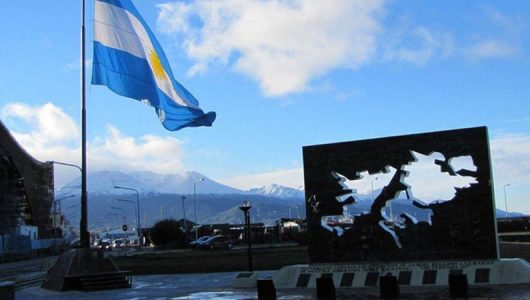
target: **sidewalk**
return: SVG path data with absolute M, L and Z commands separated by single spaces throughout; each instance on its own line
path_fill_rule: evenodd
M 47 290 L 37 287 L 30 287 L 16 292 L 16 299 L 108 299 L 162 299 L 166 298 L 177 299 L 250 299 L 257 298 L 257 293 L 255 289 L 235 290 L 231 289 L 232 279 L 236 276 L 237 272 L 227 272 L 225 273 L 189 274 L 155 275 L 133 276 L 133 288 L 90 292 L 71 291 L 63 292 L 59 292 Z M 259 278 L 264 278 L 272 275 L 276 271 L 262 271 Z
M 226 272 L 224 273 L 189 274 L 155 275 L 133 276 L 133 288 L 92 292 L 83 292 L 77 291 L 59 292 L 46 290 L 36 286 L 23 289 L 16 292 L 16 300 L 35 299 L 175 299 L 234 299 L 238 300 L 249 299 L 257 299 L 257 292 L 255 288 L 243 289 L 232 289 L 232 280 L 238 272 Z M 499 286 L 470 286 L 468 297 L 478 299 L 530 299 L 530 284 L 523 285 Z M 448 287 L 409 287 L 401 286 L 401 299 L 445 299 L 450 297 Z M 379 299 L 379 287 L 371 287 L 369 288 L 345 288 L 337 289 L 337 299 Z M 308 288 L 276 290 L 278 299 L 316 299 L 316 290 Z M 258 271 L 258 278 L 268 278 L 277 271 Z

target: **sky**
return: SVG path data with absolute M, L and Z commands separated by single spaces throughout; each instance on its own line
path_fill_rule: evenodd
M 153 109 L 139 102 L 114 94 L 107 87 L 87 85 L 88 170 L 150 171 L 163 174 L 196 171 L 216 181 L 244 189 L 276 183 L 292 187 L 303 186 L 303 146 L 487 125 L 489 132 L 496 206 L 502 209 L 530 213 L 530 35 L 530 1 L 355 1 L 351 0 L 319 1 L 208 0 L 186 1 L 149 1 L 133 1 L 163 47 L 176 79 L 195 95 L 204 111 L 216 111 L 217 118 L 212 127 L 188 128 L 171 133 L 162 127 Z M 80 1 L 41 1 L 19 0 L 3 3 L 0 12 L 0 119 L 34 158 L 80 164 Z M 87 79 L 91 78 L 93 1 L 87 0 Z M 56 166 L 56 185 L 60 186 L 78 175 L 76 169 Z

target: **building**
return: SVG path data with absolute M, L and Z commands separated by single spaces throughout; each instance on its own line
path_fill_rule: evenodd
M 49 162 L 41 162 L 35 159 L 22 148 L 13 137 L 3 123 L 0 121 L 0 235 L 17 234 L 17 227 L 24 226 L 34 226 L 38 228 L 39 238 L 47 238 L 51 237 L 51 206 L 53 202 L 54 192 L 53 164 Z

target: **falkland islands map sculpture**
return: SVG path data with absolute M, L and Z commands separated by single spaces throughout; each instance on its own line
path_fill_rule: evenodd
M 497 251 L 489 151 L 486 127 L 467 129 L 304 147 L 304 164 L 309 234 L 310 262 L 369 261 L 409 261 L 443 259 L 497 259 Z

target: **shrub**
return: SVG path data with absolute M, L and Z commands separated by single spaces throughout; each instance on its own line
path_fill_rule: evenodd
M 181 247 L 185 245 L 185 235 L 181 230 L 179 224 L 176 220 L 172 219 L 168 219 L 157 222 L 153 227 L 150 232 L 149 236 L 151 241 L 154 245 L 158 247 L 169 248 L 174 248 Z

